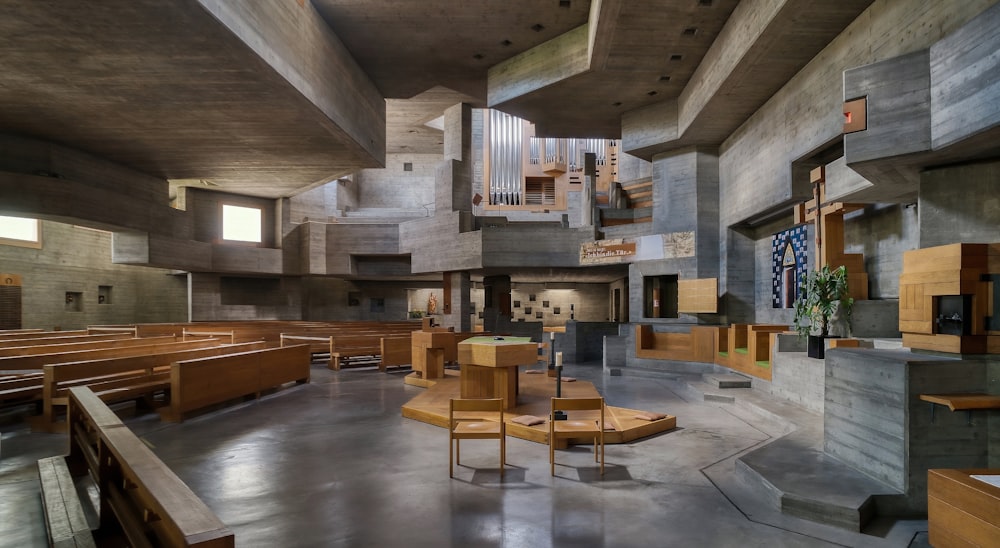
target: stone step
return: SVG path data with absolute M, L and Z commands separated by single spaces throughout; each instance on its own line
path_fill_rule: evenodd
M 721 389 L 708 383 L 699 381 L 688 381 L 685 392 L 695 399 L 708 402 L 727 403 L 729 404 L 734 403 L 738 392 L 750 389 Z
M 738 458 L 735 464 L 737 474 L 742 482 L 755 492 L 759 498 L 783 513 L 812 521 L 859 532 L 874 515 L 878 497 L 902 497 L 901 493 L 884 484 L 873 479 L 827 455 L 822 450 L 822 428 L 812 427 L 801 429 Z
M 704 376 L 704 381 L 715 388 L 722 389 L 745 388 L 751 388 L 751 379 L 745 376 L 736 374 L 719 374 L 713 373 Z

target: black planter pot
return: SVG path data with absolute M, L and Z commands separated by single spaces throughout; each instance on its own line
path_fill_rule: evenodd
M 809 358 L 824 359 L 825 355 L 825 337 L 821 336 L 808 335 L 808 341 L 807 354 Z

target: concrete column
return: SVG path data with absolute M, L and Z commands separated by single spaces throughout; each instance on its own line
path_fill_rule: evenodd
M 458 272 L 444 272 L 444 301 L 442 308 L 441 324 L 446 327 L 453 327 L 455 331 L 472 331 L 472 319 L 471 292 L 472 286 L 470 274 L 464 271 Z
M 511 316 L 511 281 L 509 276 L 505 275 L 484 277 L 483 283 L 484 287 L 484 327 L 486 331 L 496 331 L 498 326 L 504 326 L 509 324 Z
M 444 117 L 444 160 L 437 170 L 435 186 L 435 210 L 440 212 L 455 211 L 472 211 L 472 203 L 473 164 L 472 157 L 472 108 L 467 104 L 458 104 L 446 109 Z

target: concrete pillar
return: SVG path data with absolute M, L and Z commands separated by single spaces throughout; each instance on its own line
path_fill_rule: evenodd
M 484 277 L 483 283 L 484 287 L 484 327 L 486 331 L 495 332 L 498 326 L 508 325 L 511 317 L 511 281 L 509 276 L 505 275 Z
M 472 331 L 472 319 L 471 292 L 472 286 L 470 274 L 464 271 L 458 272 L 444 272 L 443 277 L 443 298 L 441 324 L 446 327 L 453 327 L 455 331 Z
M 435 210 L 440 212 L 457 211 L 472 211 L 473 162 L 472 155 L 472 108 L 467 104 L 458 104 L 446 109 L 444 117 L 444 160 L 437 170 L 435 186 Z

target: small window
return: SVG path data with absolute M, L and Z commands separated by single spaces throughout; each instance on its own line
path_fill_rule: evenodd
M 14 217 L 0 216 L 0 244 L 28 247 L 40 248 L 40 224 L 37 219 Z
M 258 208 L 244 207 L 224 204 L 222 208 L 223 226 L 223 240 L 262 243 L 262 210 Z

